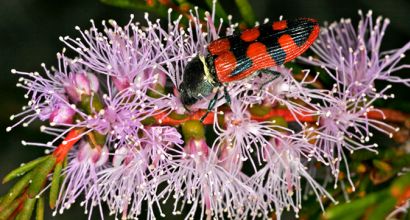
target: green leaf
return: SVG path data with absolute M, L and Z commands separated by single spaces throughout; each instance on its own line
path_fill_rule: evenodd
M 158 5 L 155 7 L 149 7 L 146 3 L 145 1 L 141 0 L 140 1 L 136 0 L 102 0 L 100 1 L 106 4 L 122 8 L 131 9 L 135 10 L 151 12 L 155 13 L 164 18 L 167 18 L 168 14 L 168 8 L 162 5 Z
M 20 204 L 18 203 L 20 202 L 14 202 L 7 206 L 7 208 L 3 209 L 1 209 L 0 214 L 0 220 L 5 220 L 9 219 L 9 216 L 13 214 L 13 213 Z
M 226 21 L 227 21 L 227 15 L 223 8 L 219 2 L 218 0 L 215 5 L 215 13 L 217 18 L 221 18 Z M 210 9 L 211 11 L 212 9 L 214 0 L 206 0 L 206 2 L 208 6 Z M 215 23 L 217 22 L 215 21 L 214 21 Z
M 392 169 L 391 165 L 384 161 L 378 160 L 374 159 L 376 160 L 372 160 L 373 165 L 377 168 L 383 172 L 391 172 L 392 170 Z
M 35 168 L 33 171 L 35 174 L 33 178 L 32 182 L 28 189 L 28 194 L 30 198 L 32 198 L 36 196 L 43 188 L 47 178 L 47 176 L 52 170 L 53 169 L 56 162 L 56 158 L 54 156 L 50 156 L 49 158 Z
M 44 220 L 44 198 L 42 195 L 38 200 L 37 204 L 36 213 L 36 220 Z
M 376 153 L 369 151 L 365 149 L 359 149 L 361 150 L 354 151 L 354 153 L 350 155 L 351 159 L 355 161 L 361 161 L 368 160 L 379 157 Z
M 44 156 L 39 158 L 38 158 L 27 163 L 17 168 L 12 171 L 7 175 L 4 177 L 2 183 L 4 184 L 17 177 L 21 176 L 27 172 L 31 170 L 35 167 L 40 163 L 46 160 L 48 156 Z
M 114 6 L 124 8 L 142 10 L 147 10 L 148 7 L 144 1 L 128 0 L 101 0 L 103 3 Z
M 51 209 L 54 209 L 59 192 L 60 187 L 60 183 L 62 166 L 64 164 L 60 163 L 57 163 L 55 167 L 53 175 L 51 184 L 49 200 L 49 204 Z
M 19 214 L 17 215 L 16 220 L 30 220 L 31 217 L 34 209 L 35 204 L 37 199 L 33 198 L 27 198 L 25 202 L 24 203 L 23 207 Z
M 388 196 L 388 192 L 387 190 L 379 192 L 370 194 L 369 194 L 362 198 L 352 201 L 348 203 L 338 205 L 330 208 L 326 210 L 326 213 L 324 214 L 326 218 L 331 220 L 336 219 L 355 219 L 360 216 L 364 214 L 365 210 L 370 206 L 376 204 L 387 196 Z
M 395 198 L 388 196 L 390 197 L 385 197 L 379 204 L 378 206 L 374 208 L 370 214 L 367 219 L 377 220 L 381 220 L 385 219 L 386 216 L 393 211 L 394 208 L 397 201 Z
M 410 189 L 410 172 L 408 172 L 403 175 L 402 175 L 398 178 L 396 178 L 391 186 L 391 191 L 394 192 L 400 192 L 400 194 L 405 192 L 407 190 L 405 189 Z
M 253 11 L 252 7 L 248 1 L 249 0 L 235 0 L 237 6 L 239 10 L 242 17 L 247 24 L 251 26 L 255 25 L 256 19 L 256 17 Z
M 32 171 L 31 172 L 23 176 L 7 193 L 3 198 L 0 205 L 0 213 L 3 212 L 7 207 L 8 209 L 10 204 L 14 204 L 13 201 L 22 193 L 25 188 L 29 185 L 30 181 L 34 175 L 34 173 L 36 172 Z
M 390 162 L 392 163 L 394 167 L 405 167 L 410 166 L 410 154 L 404 154 L 404 155 L 397 157 L 393 160 Z

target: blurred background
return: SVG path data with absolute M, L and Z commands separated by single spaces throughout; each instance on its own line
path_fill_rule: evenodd
M 93 19 L 98 23 L 104 19 L 115 19 L 119 24 L 124 24 L 128 21 L 130 13 L 136 14 L 136 20 L 141 20 L 143 12 L 109 6 L 95 0 L 72 0 L 68 1 L 50 0 L 0 0 L 0 126 L 0 174 L 1 178 L 9 171 L 16 167 L 21 163 L 29 161 L 44 153 L 44 149 L 32 147 L 22 147 L 21 140 L 44 142 L 50 138 L 39 132 L 40 123 L 34 123 L 28 127 L 19 127 L 6 134 L 6 127 L 11 125 L 9 118 L 12 114 L 18 113 L 26 102 L 23 96 L 23 91 L 15 87 L 18 77 L 9 73 L 12 68 L 23 71 L 42 71 L 40 66 L 43 62 L 49 66 L 56 65 L 56 53 L 62 50 L 63 45 L 57 37 L 68 35 L 75 37 L 80 36 L 73 28 L 77 25 L 86 30 L 90 26 L 89 19 Z M 357 10 L 361 9 L 366 13 L 368 9 L 372 9 L 375 16 L 381 15 L 391 19 L 391 24 L 387 31 L 382 50 L 393 49 L 402 46 L 410 40 L 410 0 L 387 1 L 383 0 L 355 0 L 333 1 L 325 0 L 307 1 L 285 0 L 281 1 L 261 0 L 250 0 L 259 21 L 263 21 L 265 17 L 276 20 L 282 14 L 285 18 L 302 17 L 309 17 L 316 18 L 321 22 L 338 20 L 343 17 L 350 18 L 356 23 L 358 19 Z M 71 219 L 76 218 L 85 219 L 83 212 L 79 207 L 75 207 L 56 219 Z M 236 18 L 240 18 L 238 11 L 230 11 L 233 0 L 224 0 L 220 2 L 227 12 Z M 404 96 L 407 92 L 399 92 L 397 102 L 401 105 L 409 106 L 409 102 Z M 4 194 L 11 185 L 0 185 L 0 194 Z M 404 91 L 408 88 L 398 86 L 398 91 Z M 206 5 L 201 1 L 191 1 L 201 5 Z M 46 214 L 46 219 L 52 219 L 51 215 Z M 408 57 L 406 62 L 410 63 Z M 151 18 L 157 16 L 153 14 Z M 408 113 L 410 108 L 406 108 Z

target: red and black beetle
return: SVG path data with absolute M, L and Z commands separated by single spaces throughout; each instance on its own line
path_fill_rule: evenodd
M 265 70 L 263 73 L 271 73 L 276 75 L 279 73 L 268 70 L 271 67 L 283 64 L 294 59 L 305 51 L 313 44 L 319 33 L 319 26 L 316 20 L 308 18 L 301 18 L 288 21 L 284 20 L 258 26 L 230 36 L 222 37 L 210 43 L 207 48 L 209 53 L 205 56 L 199 55 L 193 58 L 187 65 L 183 74 L 183 80 L 179 87 L 181 101 L 184 106 L 189 106 L 193 104 L 214 92 L 215 96 L 210 102 L 208 108 L 208 112 L 212 110 L 215 105 L 218 98 L 218 92 L 220 87 L 224 87 L 225 97 L 229 104 L 230 98 L 225 88 L 226 83 L 243 79 L 258 71 Z M 205 114 L 202 119 L 206 118 Z

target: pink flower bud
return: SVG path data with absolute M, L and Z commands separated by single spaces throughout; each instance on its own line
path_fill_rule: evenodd
M 178 114 L 183 114 L 187 113 L 187 111 L 183 105 L 180 98 L 180 93 L 179 93 L 177 88 L 174 88 L 173 93 L 174 93 L 175 101 L 175 112 Z
M 148 68 L 144 70 L 144 78 L 142 79 L 149 79 L 150 77 L 153 78 L 153 82 L 152 85 L 149 86 L 152 88 L 154 88 L 154 85 L 158 84 L 162 86 L 163 87 L 165 87 L 167 77 L 166 73 L 161 70 L 156 68 L 157 69 L 152 68 Z
M 230 146 L 224 146 L 219 156 L 219 161 L 221 162 L 217 163 L 222 167 L 229 171 L 235 171 L 239 172 L 241 170 L 243 162 L 242 161 L 240 149 L 236 149 Z
M 76 158 L 79 162 L 83 162 L 89 159 L 91 155 L 91 147 L 89 143 L 85 141 L 82 141 L 80 144 L 79 150 L 78 150 Z
M 112 163 L 114 167 L 118 167 L 121 166 L 128 155 L 129 149 L 126 147 L 121 147 L 117 149 L 116 148 L 114 155 L 113 160 L 112 158 Z
M 75 80 L 76 88 L 79 93 L 90 94 L 91 92 L 90 84 L 87 76 L 86 73 L 79 73 L 75 74 Z
M 91 95 L 91 93 L 94 93 L 98 91 L 99 87 L 99 83 L 98 79 L 94 74 L 83 71 L 83 72 L 76 73 L 72 74 L 72 78 L 69 83 L 68 81 L 65 86 L 65 90 L 68 95 L 71 99 L 71 100 L 75 102 L 79 102 L 81 100 L 81 96 L 84 95 Z
M 109 153 L 109 149 L 105 146 L 102 148 L 96 148 L 98 147 L 92 148 L 92 147 L 89 142 L 84 141 L 80 143 L 80 148 L 78 152 L 77 151 L 77 155 L 76 159 L 80 162 L 85 162 L 91 164 L 92 164 L 96 167 L 100 166 L 104 164 L 108 161 Z
M 188 153 L 192 155 L 196 155 L 201 156 L 208 157 L 209 152 L 209 148 L 205 140 L 206 139 L 201 139 L 197 140 L 193 139 L 190 139 L 185 147 L 186 153 Z
M 58 124 L 69 124 L 73 123 L 73 119 L 75 114 L 76 113 L 74 109 L 67 105 L 62 103 L 62 104 L 57 105 L 55 109 L 50 113 L 49 120 L 50 122 Z
M 120 91 L 125 89 L 129 87 L 130 85 L 130 83 L 127 78 L 121 78 L 115 77 L 117 78 L 113 78 L 113 82 L 115 87 Z
M 109 153 L 109 151 L 107 147 L 105 146 L 101 149 L 96 148 L 92 149 L 92 152 L 90 158 L 90 163 L 95 164 L 96 167 L 100 166 L 104 164 L 108 161 Z

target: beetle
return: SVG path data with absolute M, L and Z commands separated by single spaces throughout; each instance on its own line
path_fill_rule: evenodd
M 230 97 L 225 86 L 231 82 L 241 80 L 252 75 L 257 72 L 261 72 L 264 74 L 272 74 L 274 80 L 280 73 L 268 69 L 271 67 L 281 65 L 294 59 L 303 53 L 313 44 L 319 33 L 319 25 L 315 19 L 307 18 L 300 18 L 292 20 L 283 20 L 265 24 L 248 29 L 236 34 L 220 38 L 209 43 L 207 47 L 208 54 L 204 55 L 198 55 L 188 62 L 183 73 L 183 79 L 178 89 L 180 94 L 180 98 L 182 103 L 186 109 L 200 100 L 214 93 L 216 93 L 209 103 L 206 114 L 201 118 L 201 122 L 214 107 L 218 99 L 219 89 L 223 86 L 226 100 L 229 105 Z

